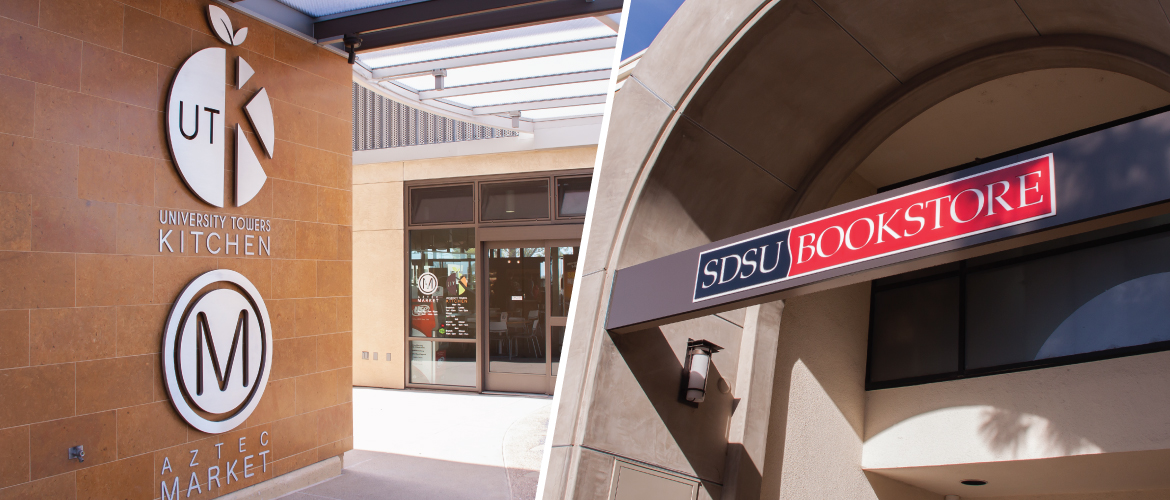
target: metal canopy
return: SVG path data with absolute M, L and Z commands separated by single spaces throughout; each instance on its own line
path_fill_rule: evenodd
M 482 53 L 376 68 L 372 70 L 373 80 L 389 80 L 429 73 L 433 70 L 459 68 L 510 61 L 529 59 L 549 56 L 615 48 L 617 36 L 548 44 Z
M 360 51 L 368 51 L 388 47 L 461 36 L 523 26 L 587 17 L 592 17 L 621 12 L 624 0 L 429 0 L 405 5 L 389 4 L 386 8 L 314 22 L 314 36 L 321 42 L 333 41 L 348 34 L 359 35 L 363 40 Z

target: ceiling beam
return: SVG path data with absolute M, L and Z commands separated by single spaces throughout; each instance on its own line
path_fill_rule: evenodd
M 321 41 L 328 41 L 349 34 L 358 34 L 363 40 L 360 51 L 366 52 L 383 48 L 444 39 L 545 23 L 621 12 L 624 0 L 545 0 L 541 1 L 523 0 L 430 0 L 422 2 L 332 19 L 315 23 L 315 36 Z
M 481 13 L 494 10 L 511 8 L 548 0 L 431 0 L 403 5 L 389 4 L 380 9 L 349 15 L 344 15 L 316 22 L 313 29 L 319 40 L 350 34 L 360 34 L 420 23 L 432 22 Z
M 617 36 L 608 36 L 597 38 L 542 45 L 468 55 L 375 68 L 371 72 L 373 79 L 378 80 L 396 79 L 423 74 L 428 74 L 435 69 L 450 69 L 557 55 L 615 48 Z
M 474 115 L 482 115 L 504 113 L 512 111 L 523 111 L 554 108 L 595 104 L 604 104 L 606 100 L 605 94 L 592 95 L 542 100 L 511 103 L 497 105 L 483 106 L 471 108 Z
M 607 69 L 525 78 L 451 87 L 440 90 L 427 90 L 419 92 L 419 99 L 425 100 L 486 93 L 491 92 L 532 88 L 573 83 L 608 80 L 611 72 Z

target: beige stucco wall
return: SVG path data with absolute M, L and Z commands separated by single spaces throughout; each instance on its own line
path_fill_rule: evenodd
M 596 146 L 568 148 L 355 165 L 353 177 L 354 327 L 353 355 L 354 365 L 354 386 L 404 388 L 405 335 L 404 259 L 406 215 L 404 211 L 404 182 L 431 179 L 461 178 L 503 174 L 593 168 Z M 379 353 L 377 361 L 360 359 L 363 351 Z

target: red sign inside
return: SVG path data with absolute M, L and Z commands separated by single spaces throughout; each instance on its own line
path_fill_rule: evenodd
M 1049 216 L 1056 215 L 1055 183 L 1053 177 L 1053 158 L 1050 154 L 884 200 L 792 227 L 788 238 L 792 264 L 787 277 L 793 277 L 935 244 Z

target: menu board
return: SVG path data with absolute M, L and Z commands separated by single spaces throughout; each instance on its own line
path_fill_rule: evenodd
M 444 335 L 450 337 L 469 337 L 473 336 L 475 327 L 473 318 L 474 314 L 470 307 L 470 297 L 460 296 L 462 297 L 448 297 L 445 301 L 445 308 Z

